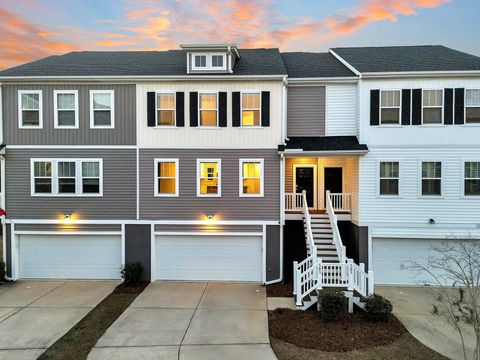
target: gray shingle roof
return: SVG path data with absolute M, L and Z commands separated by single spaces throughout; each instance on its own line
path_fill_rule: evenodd
M 103 52 L 92 51 L 80 52 L 73 52 L 58 56 L 52 56 L 1 71 L 0 76 L 136 76 L 154 76 L 187 75 L 186 52 L 182 50 L 171 50 L 169 51 L 137 51 Z M 287 72 L 278 49 L 240 49 L 240 59 L 236 62 L 233 76 L 244 75 L 286 75 Z
M 329 77 L 346 77 L 355 76 L 355 74 L 351 71 L 332 55 L 328 53 L 292 52 L 282 52 L 283 59 L 288 72 L 288 76 L 292 78 L 306 78 Z
M 332 50 L 339 55 L 360 72 L 390 72 L 441 71 L 457 71 L 480 70 L 480 57 L 475 56 L 442 46 L 436 45 L 429 46 L 401 46 L 383 47 L 333 48 Z
M 290 137 L 286 145 L 279 145 L 279 151 L 301 149 L 304 151 L 368 151 L 368 147 L 364 144 L 360 144 L 356 136 L 328 136 L 324 137 Z

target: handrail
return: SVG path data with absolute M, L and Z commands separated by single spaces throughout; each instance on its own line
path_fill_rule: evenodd
M 303 194 L 301 193 L 285 193 L 285 210 L 302 210 L 303 208 Z
M 308 245 L 310 251 L 310 255 L 316 254 L 315 255 L 316 257 L 317 253 L 317 249 L 315 245 L 312 230 L 311 221 L 311 217 L 309 213 L 305 189 L 302 193 L 303 201 L 303 212 L 305 220 L 306 225 L 307 241 L 307 247 Z
M 352 208 L 351 207 L 351 193 L 329 193 L 329 197 L 331 201 L 332 205 L 332 208 L 336 211 L 346 211 L 351 212 Z
M 334 211 L 329 191 L 327 189 L 326 194 L 326 211 L 330 221 L 332 229 L 333 235 L 333 243 L 337 251 L 340 263 L 346 263 L 346 247 L 343 245 L 339 229 L 338 228 L 337 216 Z

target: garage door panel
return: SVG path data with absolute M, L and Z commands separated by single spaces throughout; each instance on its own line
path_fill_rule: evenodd
M 262 238 L 247 236 L 169 236 L 157 236 L 157 253 L 156 257 L 157 278 L 168 280 L 222 280 L 245 281 L 255 281 L 260 282 L 262 278 Z
M 120 279 L 119 273 L 121 262 L 121 241 L 119 236 L 86 236 L 78 235 L 72 236 L 48 235 L 21 235 L 19 240 L 20 278 L 99 279 Z

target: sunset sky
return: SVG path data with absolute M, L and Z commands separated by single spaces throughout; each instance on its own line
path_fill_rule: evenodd
M 329 0 L 281 1 L 227 0 L 222 1 L 190 0 L 0 0 L 0 68 L 5 68 L 50 55 L 79 50 L 161 50 L 177 48 L 180 43 L 235 43 L 243 47 L 278 47 L 282 50 L 325 51 L 331 47 L 430 44 L 442 44 L 480 56 L 480 0 Z

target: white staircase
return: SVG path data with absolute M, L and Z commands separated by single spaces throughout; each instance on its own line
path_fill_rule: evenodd
M 317 250 L 317 256 L 322 259 L 322 263 L 338 263 L 339 259 L 335 245 L 333 241 L 333 232 L 328 215 L 326 214 L 310 214 L 311 222 L 311 229 L 314 243 Z M 304 217 L 305 238 L 307 235 L 306 231 L 307 227 L 307 223 Z M 310 249 L 307 249 L 307 256 L 310 256 Z

